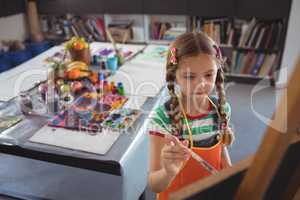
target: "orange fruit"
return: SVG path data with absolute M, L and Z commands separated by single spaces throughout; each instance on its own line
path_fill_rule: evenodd
M 80 50 L 84 48 L 84 44 L 81 43 L 83 42 L 74 42 L 73 46 L 75 50 Z

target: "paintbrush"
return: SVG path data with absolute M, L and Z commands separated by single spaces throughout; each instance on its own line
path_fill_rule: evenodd
M 124 59 L 123 56 L 120 51 L 117 47 L 116 43 L 111 34 L 110 30 L 107 28 L 106 31 L 107 34 L 109 39 L 112 44 L 113 48 L 114 49 L 119 60 L 119 63 L 122 65 L 124 63 Z
M 199 155 L 197 154 L 189 148 L 185 146 L 181 143 L 177 137 L 171 134 L 165 134 L 153 132 L 150 132 L 151 136 L 152 135 L 163 137 L 169 139 L 173 140 L 171 141 L 176 141 L 176 143 L 182 147 L 187 151 L 190 153 L 191 157 L 195 160 L 203 167 L 209 172 L 212 174 L 214 174 L 218 173 L 218 170 L 216 169 L 209 163 L 205 160 Z M 175 145 L 177 144 L 171 143 L 171 145 Z

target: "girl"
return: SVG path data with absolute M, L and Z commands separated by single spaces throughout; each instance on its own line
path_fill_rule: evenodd
M 166 78 L 170 99 L 163 105 L 157 108 L 154 113 L 151 120 L 150 137 L 150 171 L 148 179 L 148 183 L 151 189 L 158 194 L 158 200 L 168 199 L 169 194 L 210 174 L 206 169 L 191 157 L 187 147 L 191 149 L 217 170 L 231 165 L 226 146 L 232 143 L 233 139 L 233 133 L 227 126 L 230 114 L 230 107 L 225 98 L 224 87 L 224 78 L 222 69 L 224 61 L 219 48 L 209 37 L 202 33 L 187 33 L 178 37 L 171 46 L 167 59 L 167 71 Z M 215 86 L 218 98 L 210 96 Z M 170 134 L 177 137 L 169 137 Z

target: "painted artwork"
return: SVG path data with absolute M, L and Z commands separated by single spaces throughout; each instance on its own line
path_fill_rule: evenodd
M 141 113 L 139 110 L 124 108 L 120 108 L 122 109 L 116 110 L 112 113 L 105 119 L 103 123 L 103 127 L 117 131 L 125 131 L 134 124 L 135 121 L 137 120 Z
M 124 105 L 128 98 L 117 94 L 106 94 L 100 97 L 99 97 L 97 93 L 87 93 L 75 100 L 73 104 L 67 109 L 59 114 L 53 117 L 48 123 L 49 126 L 58 127 L 75 130 L 90 131 L 94 131 L 98 132 L 102 130 L 101 124 L 105 119 L 105 118 L 109 116 L 112 111 L 119 108 Z

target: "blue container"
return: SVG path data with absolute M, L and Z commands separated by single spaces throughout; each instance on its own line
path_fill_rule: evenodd
M 16 66 L 23 63 L 24 62 L 32 58 L 31 52 L 28 50 L 18 50 L 20 51 L 10 52 L 9 53 L 9 58 L 13 66 Z
M 0 73 L 10 69 L 12 66 L 11 62 L 10 61 L 9 57 L 7 53 L 0 53 Z
M 30 51 L 33 57 L 34 56 L 39 55 L 41 53 L 49 49 L 50 47 L 50 46 L 49 42 L 45 41 L 41 42 L 35 42 L 29 43 L 28 42 L 27 47 Z
M 110 57 L 108 58 L 107 59 L 106 64 L 106 68 L 110 70 L 113 75 L 117 70 L 118 68 L 118 58 L 116 57 Z

